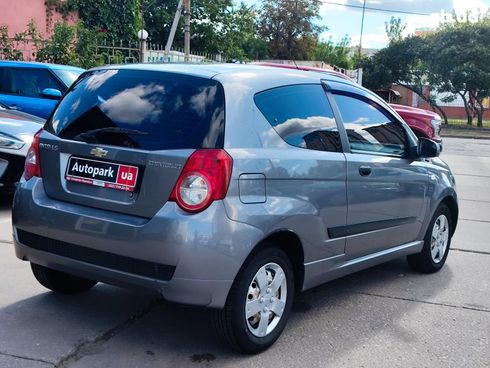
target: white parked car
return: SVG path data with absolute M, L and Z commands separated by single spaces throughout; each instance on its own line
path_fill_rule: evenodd
M 41 128 L 45 121 L 38 117 L 15 110 L 9 109 L 0 103 L 0 192 L 12 192 L 20 178 L 24 168 L 25 157 L 32 141 L 34 134 Z

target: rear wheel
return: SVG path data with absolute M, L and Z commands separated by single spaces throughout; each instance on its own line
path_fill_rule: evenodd
M 66 273 L 48 268 L 37 264 L 31 263 L 31 268 L 34 275 L 38 282 L 45 287 L 55 292 L 66 294 L 70 294 L 79 293 L 90 289 L 97 284 L 97 281 L 90 280 L 71 275 Z
M 294 281 L 291 263 L 285 253 L 277 247 L 268 246 L 255 254 L 244 266 L 238 275 L 231 289 L 224 309 L 216 312 L 215 318 L 217 331 L 224 342 L 239 352 L 248 353 L 257 353 L 266 349 L 276 341 L 284 329 L 291 310 L 294 293 Z
M 417 271 L 425 273 L 431 273 L 439 271 L 444 265 L 448 255 L 450 246 L 451 238 L 453 232 L 452 217 L 449 209 L 445 204 L 441 204 L 436 210 L 430 223 L 424 240 L 424 246 L 421 252 L 417 254 L 408 256 L 407 259 L 411 267 Z

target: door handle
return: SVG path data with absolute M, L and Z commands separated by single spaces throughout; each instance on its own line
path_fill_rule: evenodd
M 368 166 L 360 166 L 359 169 L 359 174 L 362 176 L 369 176 L 371 174 L 372 170 L 372 168 Z
M 8 107 L 9 109 L 18 111 L 20 110 L 17 105 L 13 104 L 14 105 L 8 105 Z

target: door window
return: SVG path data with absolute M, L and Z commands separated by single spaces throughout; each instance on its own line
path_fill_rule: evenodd
M 38 69 L 20 68 L 16 69 L 12 68 L 10 72 L 11 81 L 10 86 L 10 93 L 17 95 L 28 97 L 42 97 L 42 91 L 47 88 L 57 89 L 61 91 L 61 86 L 51 74 L 45 69 Z
M 329 104 L 324 90 L 321 85 L 294 85 L 267 90 L 254 96 L 256 105 L 277 133 L 290 145 L 309 149 L 336 152 L 342 151 L 339 133 L 332 109 Z
M 1 67 L 0 68 L 0 93 L 4 93 L 7 92 L 6 79 L 4 75 L 5 73 L 5 68 Z
M 407 151 L 407 137 L 406 132 L 402 125 L 393 118 L 378 105 L 371 101 L 340 94 L 335 94 L 334 97 L 341 115 L 345 129 L 346 129 L 351 150 L 354 151 L 366 151 L 370 153 L 378 153 L 399 156 L 404 156 Z

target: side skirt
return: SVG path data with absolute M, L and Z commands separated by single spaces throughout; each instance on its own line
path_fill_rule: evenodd
M 311 262 L 305 264 L 305 277 L 302 291 L 304 291 L 324 283 L 373 266 L 404 256 L 417 253 L 421 251 L 423 247 L 423 241 L 415 241 L 367 255 L 355 259 L 345 260 L 345 255 L 342 255 Z

